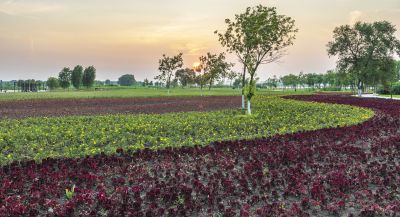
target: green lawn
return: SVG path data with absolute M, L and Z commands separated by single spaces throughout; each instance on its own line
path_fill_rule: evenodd
M 392 96 L 389 94 L 379 94 L 379 96 L 381 96 L 389 98 Z M 400 98 L 400 95 L 392 95 L 393 98 Z
M 102 152 L 109 154 L 115 153 L 116 149 L 120 147 L 126 150 L 137 150 L 145 147 L 157 148 L 205 145 L 215 141 L 245 139 L 257 138 L 279 134 L 356 124 L 366 120 L 374 114 L 371 110 L 342 105 L 336 105 L 286 100 L 278 97 L 258 94 L 253 101 L 253 116 L 242 115 L 240 110 L 228 110 L 209 112 L 196 112 L 157 114 L 127 115 L 79 116 L 42 118 L 31 118 L 16 120 L 0 120 L 0 165 L 4 165 L 14 161 L 27 160 L 33 159 L 39 161 L 45 158 L 81 157 L 88 155 L 96 155 Z M 212 93 L 238 94 L 225 90 L 216 90 Z M 178 90 L 174 90 L 174 94 L 184 93 Z M 146 93 L 141 89 L 143 95 Z M 188 92 L 194 94 L 199 92 Z
M 172 96 L 198 96 L 202 95 L 206 96 L 219 95 L 241 95 L 241 89 L 223 88 L 213 88 L 209 91 L 207 87 L 201 91 L 199 88 L 176 88 L 170 89 L 169 94 L 167 89 L 163 89 L 149 88 L 140 87 L 138 88 L 105 88 L 99 91 L 91 90 L 78 90 L 80 91 L 73 90 L 65 91 L 61 90 L 49 92 L 17 93 L 9 92 L 0 94 L 0 100 L 11 100 L 34 99 L 49 99 L 72 98 L 116 98 L 139 97 L 149 97 Z M 271 91 L 264 89 L 262 89 L 257 91 L 259 93 L 280 94 L 283 92 L 279 90 L 275 91 Z M 285 91 L 285 93 L 311 93 L 308 91 L 303 92 L 299 91 L 296 92 L 292 91 Z

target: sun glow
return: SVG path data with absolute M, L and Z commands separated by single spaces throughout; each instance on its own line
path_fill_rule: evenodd
M 194 62 L 193 64 L 193 68 L 198 68 L 200 65 L 200 63 L 198 62 Z

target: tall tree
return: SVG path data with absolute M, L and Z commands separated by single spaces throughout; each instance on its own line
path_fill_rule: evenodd
M 159 66 L 158 70 L 162 73 L 154 78 L 158 80 L 159 80 L 166 83 L 166 87 L 168 88 L 168 94 L 174 72 L 175 70 L 179 69 L 183 66 L 183 62 L 182 53 L 180 53 L 177 55 L 172 57 L 166 56 L 164 53 L 163 56 L 159 61 Z
M 60 86 L 64 89 L 69 88 L 71 83 L 70 84 L 71 80 L 71 71 L 68 67 L 64 67 L 59 74 L 59 82 Z
M 186 69 L 180 69 L 176 71 L 175 76 L 175 77 L 179 82 L 181 84 L 182 88 L 194 83 L 196 75 L 194 69 L 184 68 Z
M 285 87 L 292 87 L 296 92 L 297 88 L 297 87 L 299 83 L 299 77 L 293 74 L 288 74 L 290 75 L 286 75 L 281 78 L 281 80 L 282 82 Z
M 396 27 L 387 21 L 382 21 L 378 22 L 370 23 L 357 22 L 354 26 L 346 25 L 340 26 L 334 29 L 333 34 L 333 40 L 327 44 L 329 56 L 338 56 L 337 67 L 340 70 L 352 74 L 352 76 L 356 81 L 359 96 L 361 97 L 363 86 L 369 83 L 374 83 L 375 73 L 379 72 L 378 68 L 382 64 L 378 63 L 393 57 L 395 52 L 400 53 L 400 41 L 395 37 Z
M 57 78 L 53 77 L 49 77 L 47 81 L 46 82 L 47 87 L 51 90 L 53 90 L 59 87 L 59 82 Z
M 227 47 L 228 51 L 236 54 L 241 62 L 244 66 L 244 70 L 248 71 L 250 77 L 249 82 L 249 87 L 247 92 L 248 114 L 251 114 L 251 108 L 250 104 L 252 96 L 255 94 L 255 82 L 254 78 L 258 68 L 262 64 L 266 64 L 275 62 L 285 55 L 284 49 L 293 44 L 297 30 L 293 19 L 284 15 L 277 14 L 275 7 L 267 7 L 260 5 L 252 8 L 248 7 L 244 13 L 235 16 L 235 21 L 231 21 L 230 19 L 226 19 L 225 22 L 228 26 L 227 30 L 223 33 L 218 34 L 220 42 L 223 46 Z
M 233 65 L 232 63 L 229 63 L 225 61 L 226 58 L 224 53 L 216 54 L 207 53 L 206 55 L 199 58 L 201 66 L 204 71 L 204 78 L 209 84 L 209 89 L 211 89 L 212 84 L 216 81 L 225 77 L 226 77 L 230 70 Z
M 83 71 L 83 67 L 81 65 L 77 65 L 77 67 L 76 65 L 72 71 L 71 78 L 72 85 L 77 89 L 79 89 L 82 83 Z
M 126 75 L 122 75 L 118 80 L 118 84 L 122 86 L 130 86 L 136 83 L 136 81 L 134 75 L 130 74 L 124 74 Z
M 89 88 L 93 86 L 96 76 L 96 70 L 94 66 L 90 66 L 86 68 L 85 69 L 83 73 L 82 82 L 82 84 L 87 88 Z

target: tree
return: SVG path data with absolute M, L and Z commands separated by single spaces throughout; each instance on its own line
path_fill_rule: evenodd
M 149 81 L 146 77 L 143 82 L 143 86 L 148 86 L 149 85 Z
M 181 84 L 182 88 L 194 83 L 196 75 L 194 69 L 184 68 L 186 69 L 180 69 L 176 71 L 175 76 L 175 77 L 179 82 Z
M 278 84 L 278 80 L 275 74 L 272 78 L 268 78 L 266 82 L 267 87 L 268 87 L 272 89 L 273 88 L 277 88 Z
M 53 77 L 49 77 L 47 81 L 46 82 L 47 87 L 51 90 L 53 90 L 59 87 L 59 82 L 57 78 Z
M 317 81 L 317 77 L 316 79 L 317 75 L 314 73 L 307 73 L 309 74 L 305 74 L 305 81 L 308 87 L 310 88 L 314 88 Z
M 232 81 L 233 83 L 236 79 L 236 77 L 237 79 L 240 75 L 241 74 L 234 71 L 231 71 L 227 73 L 226 77 L 229 79 L 230 83 L 230 87 L 232 87 Z
M 86 68 L 85 68 L 82 79 L 82 84 L 87 88 L 89 88 L 93 86 L 96 76 L 96 70 L 94 66 L 90 66 Z
M 105 85 L 111 85 L 111 80 L 107 79 L 105 81 Z
M 168 88 L 168 94 L 171 83 L 171 79 L 173 75 L 175 70 L 179 69 L 183 66 L 183 62 L 182 53 L 180 53 L 177 55 L 172 57 L 166 56 L 164 53 L 162 59 L 159 60 L 159 66 L 158 70 L 162 73 L 154 78 L 158 80 L 159 80 L 166 83 L 166 87 Z
M 225 22 L 228 26 L 227 30 L 223 33 L 218 33 L 219 40 L 223 46 L 227 47 L 228 51 L 236 54 L 240 61 L 244 66 L 244 75 L 246 70 L 248 71 L 250 77 L 247 95 L 248 109 L 248 114 L 251 114 L 251 108 L 250 104 L 252 96 L 255 94 L 255 84 L 254 77 L 260 64 L 266 64 L 275 62 L 285 55 L 284 48 L 292 45 L 295 38 L 295 34 L 298 30 L 295 28 L 294 21 L 292 18 L 282 15 L 278 15 L 275 7 L 267 7 L 260 5 L 253 8 L 248 7 L 244 13 L 235 16 L 235 21 L 231 21 L 230 19 L 226 19 Z
M 395 37 L 396 27 L 387 21 L 382 21 L 380 22 L 369 23 L 357 22 L 354 26 L 346 25 L 336 27 L 333 32 L 333 40 L 327 44 L 329 56 L 338 56 L 337 67 L 340 71 L 350 73 L 355 80 L 358 90 L 358 95 L 361 96 L 363 87 L 368 84 L 375 83 L 377 77 L 378 69 L 382 62 L 386 61 L 387 59 L 392 58 L 395 52 L 400 53 L 400 41 Z
M 213 82 L 223 78 L 227 76 L 227 74 L 233 65 L 232 63 L 229 63 L 225 61 L 226 58 L 224 53 L 216 54 L 207 53 L 206 56 L 202 56 L 199 58 L 201 67 L 202 68 L 204 72 L 203 71 L 204 80 L 209 83 L 209 88 L 210 90 L 213 83 Z
M 59 74 L 59 82 L 60 86 L 64 89 L 69 88 L 71 80 L 71 71 L 68 67 L 64 67 Z
M 130 74 L 124 74 L 126 75 L 122 75 L 118 80 L 118 84 L 122 86 L 130 86 L 136 83 L 136 81 L 134 75 Z
M 74 88 L 79 89 L 82 83 L 83 71 L 83 67 L 81 65 L 77 65 L 77 67 L 76 65 L 72 71 L 71 78 L 72 85 L 74 86 Z
M 297 76 L 293 74 L 288 74 L 290 75 L 283 76 L 281 79 L 282 82 L 285 87 L 289 86 L 296 90 L 297 90 L 297 87 L 299 83 L 299 79 L 298 76 Z

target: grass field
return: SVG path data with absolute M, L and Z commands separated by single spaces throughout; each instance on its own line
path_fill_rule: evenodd
M 213 88 L 209 91 L 207 87 L 202 90 L 198 88 L 174 88 L 170 89 L 169 94 L 167 89 L 146 88 L 140 87 L 138 88 L 105 88 L 101 90 L 96 91 L 92 89 L 90 90 L 81 90 L 77 91 L 72 89 L 64 91 L 62 90 L 46 92 L 18 93 L 9 92 L 0 94 L 0 100 L 12 100 L 35 99 L 54 99 L 77 98 L 117 98 L 140 97 L 149 97 L 172 96 L 214 96 L 241 95 L 241 89 L 223 88 Z M 258 93 L 263 94 L 267 93 L 270 94 L 282 94 L 283 91 L 279 90 L 275 91 L 271 91 L 266 89 L 262 89 L 257 91 Z M 283 93 L 310 93 L 310 91 L 286 91 Z

